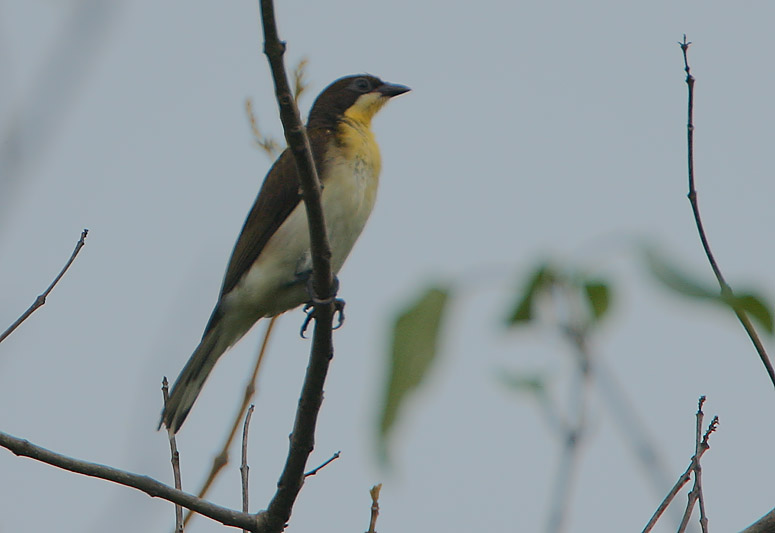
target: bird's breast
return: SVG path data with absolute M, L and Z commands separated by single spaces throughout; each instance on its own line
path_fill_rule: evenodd
M 329 143 L 319 169 L 323 187 L 322 204 L 332 254 L 331 265 L 334 273 L 338 273 L 365 225 L 374 205 L 381 166 L 379 150 L 369 128 L 347 127 Z M 259 317 L 275 315 L 302 304 L 309 299 L 305 288 L 298 283 L 298 275 L 311 270 L 310 240 L 305 206 L 301 201 L 268 241 L 257 260 L 242 279 L 237 288 L 227 298 L 227 305 L 248 308 Z
M 322 201 L 332 252 L 332 269 L 338 272 L 368 220 L 375 202 L 381 166 L 381 159 L 378 147 L 369 128 L 344 123 L 339 130 L 337 140 L 331 143 L 326 154 L 322 176 L 323 190 Z

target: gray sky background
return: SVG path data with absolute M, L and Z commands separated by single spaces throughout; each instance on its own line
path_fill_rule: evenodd
M 772 135 L 775 4 L 763 1 L 542 2 L 340 1 L 278 3 L 277 12 L 289 64 L 308 55 L 311 86 L 301 111 L 326 84 L 343 75 L 365 71 L 414 88 L 383 111 L 374 124 L 384 158 L 378 207 L 340 277 L 348 322 L 335 336 L 335 353 L 311 464 L 321 463 L 339 449 L 343 457 L 305 484 L 288 531 L 364 531 L 368 526 L 370 486 L 382 481 L 380 531 L 543 531 L 560 448 L 532 400 L 497 385 L 499 369 L 545 372 L 561 401 L 573 367 L 566 346 L 549 329 L 507 332 L 501 325 L 523 276 L 547 256 L 606 275 L 616 283 L 615 307 L 592 346 L 634 402 L 633 420 L 659 445 L 671 480 L 685 469 L 693 450 L 694 413 L 698 396 L 707 395 L 706 413 L 722 419 L 703 462 L 706 504 L 714 531 L 738 530 L 773 507 L 773 388 L 742 329 L 729 312 L 684 301 L 655 285 L 640 266 L 634 243 L 649 238 L 685 267 L 712 282 L 685 195 L 685 85 L 678 39 L 687 32 L 696 78 L 697 176 L 702 212 L 716 256 L 733 287 L 754 287 L 775 299 Z M 0 210 L 0 328 L 12 322 L 53 279 L 85 226 L 91 230 L 86 247 L 47 303 L 0 347 L 0 429 L 60 452 L 172 481 L 166 436 L 156 431 L 162 374 L 174 379 L 198 340 L 216 298 L 229 252 L 271 161 L 253 146 L 243 101 L 250 96 L 263 129 L 281 135 L 255 2 L 115 2 L 0 1 Z M 0 458 L 0 532 L 170 531 L 172 507 L 125 488 L 67 473 L 2 451 Z M 385 376 L 387 339 L 393 315 L 426 283 L 450 283 L 459 288 L 447 319 L 442 361 L 399 422 L 390 473 L 379 469 L 374 452 L 374 428 Z M 569 513 L 570 531 L 634 531 L 641 530 L 667 489 L 655 491 L 627 448 L 601 396 L 593 393 L 588 434 Z M 310 344 L 296 334 L 303 317 L 298 310 L 282 317 L 260 380 L 250 440 L 252 509 L 269 501 L 282 465 Z M 179 437 L 185 488 L 197 489 L 237 405 L 263 326 L 259 326 L 220 362 Z M 239 508 L 239 473 L 234 464 L 219 480 L 212 500 Z M 78 4 L 77 40 L 60 38 Z M 200 518 L 189 531 L 221 531 L 222 526 Z M 8 131 L 22 132 L 9 146 Z M 676 530 L 667 520 L 659 531 Z

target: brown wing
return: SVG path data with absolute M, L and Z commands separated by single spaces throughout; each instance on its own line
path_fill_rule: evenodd
M 231 256 L 224 279 L 220 296 L 222 297 L 233 289 L 259 256 L 268 241 L 301 200 L 298 175 L 292 153 L 287 148 L 280 156 L 270 170 L 248 215 Z M 316 167 L 321 170 L 327 141 L 332 133 L 330 130 L 317 129 L 308 131 Z
M 298 204 L 301 199 L 298 177 L 294 161 L 290 150 L 286 149 L 280 156 L 271 168 L 246 219 L 231 256 L 225 275 L 220 295 L 222 297 L 234 288 L 258 257 L 271 236 Z

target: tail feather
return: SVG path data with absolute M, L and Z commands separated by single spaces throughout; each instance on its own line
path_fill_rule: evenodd
M 176 380 L 174 384 L 165 407 L 162 413 L 159 428 L 163 425 L 177 433 L 195 402 L 216 362 L 228 347 L 228 343 L 224 347 L 220 341 L 222 336 L 218 333 L 220 328 L 216 326 L 210 329 L 202 339 Z

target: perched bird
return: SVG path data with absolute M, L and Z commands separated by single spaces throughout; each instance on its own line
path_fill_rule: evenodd
M 301 198 L 299 181 L 293 156 L 287 148 L 271 168 L 248 215 L 230 258 L 218 300 L 199 343 L 174 384 L 160 422 L 175 432 L 179 430 L 219 357 L 253 327 L 260 318 L 275 316 L 311 300 L 307 286 L 312 267 L 306 211 Z M 331 265 L 335 274 L 339 271 L 361 232 L 373 208 L 381 166 L 380 151 L 370 128 L 372 119 L 389 99 L 409 91 L 408 87 L 384 82 L 371 75 L 355 75 L 336 80 L 318 96 L 309 114 L 307 129 L 313 156 L 322 186 L 322 205 L 332 252 Z

